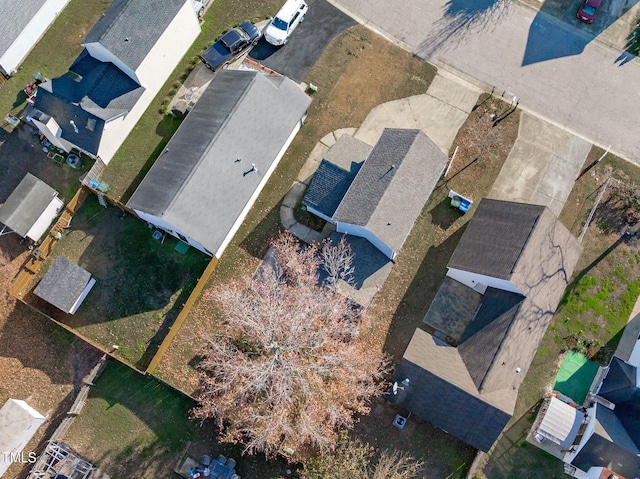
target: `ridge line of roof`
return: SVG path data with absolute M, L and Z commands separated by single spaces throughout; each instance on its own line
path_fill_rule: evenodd
M 384 128 L 382 132 L 381 132 L 371 150 L 364 160 L 363 159 L 362 165 L 353 178 L 351 183 L 347 189 L 336 209 L 333 216 L 337 213 L 341 206 L 344 199 L 348 196 L 356 181 L 358 177 L 364 169 L 367 161 L 371 156 L 374 152 L 378 144 L 381 140 L 386 130 L 402 130 L 415 131 L 417 132 L 412 141 L 407 153 L 410 151 L 414 144 L 418 135 L 421 130 L 417 129 L 395 128 Z M 390 184 L 393 180 L 393 177 L 390 182 Z
M 180 195 L 195 173 L 215 143 L 216 139 L 220 136 L 222 131 L 227 127 L 229 121 L 248 93 L 258 77 L 259 73 L 257 72 L 246 72 L 249 73 L 254 73 L 253 77 L 250 82 L 249 82 L 231 110 L 230 109 L 214 136 L 211 138 L 202 154 L 180 186 L 167 206 L 163 215 L 171 208 L 178 199 Z M 178 128 L 169 141 L 177 134 L 184 124 L 184 119 Z M 207 89 L 211 86 L 211 82 L 207 88 Z M 216 79 L 214 78 L 212 82 Z
M 109 22 L 107 26 L 99 37 L 100 39 L 104 38 L 106 34 L 110 32 L 113 28 L 115 24 L 123 15 L 127 7 L 133 0 L 123 0 L 121 6 L 111 22 Z M 82 47 L 88 37 L 100 21 L 106 18 L 106 9 L 100 18 L 87 34 L 81 43 Z M 107 10 L 114 5 L 113 1 L 107 8 Z M 100 41 L 92 41 L 91 43 L 100 43 Z M 109 50 L 110 53 L 118 58 L 114 53 Z
M 506 329 L 498 347 L 495 351 L 493 357 L 489 363 L 488 367 L 478 388 L 478 392 L 480 393 L 486 381 L 490 371 L 492 370 L 496 359 L 500 353 L 503 349 L 505 341 L 519 316 L 520 310 L 524 301 L 524 300 L 518 303 L 516 307 L 516 311 L 514 313 L 507 329 Z
M 536 218 L 528 234 L 526 239 L 523 243 L 518 254 L 515 262 L 512 267 L 510 272 L 510 276 L 512 277 L 518 266 L 522 258 L 524 252 L 527 247 L 530 240 L 535 230 L 538 225 L 540 218 L 544 215 L 547 208 L 546 206 L 542 206 L 542 211 Z

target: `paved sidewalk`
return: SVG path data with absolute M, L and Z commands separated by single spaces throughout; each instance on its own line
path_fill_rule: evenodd
M 592 145 L 588 142 L 552 125 L 537 117 L 522 112 L 517 139 L 491 190 L 489 197 L 497 199 L 544 205 L 549 207 L 557 217 L 560 214 L 579 174 Z

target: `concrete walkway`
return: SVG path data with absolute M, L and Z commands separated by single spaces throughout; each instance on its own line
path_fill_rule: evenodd
M 568 132 L 529 114 L 522 113 L 517 139 L 489 194 L 489 198 L 544 205 L 549 207 L 557 217 L 560 214 L 579 174 L 592 145 L 588 142 L 573 135 Z
M 426 93 L 381 104 L 372 110 L 359 128 L 345 128 L 329 133 L 318 142 L 300 171 L 296 180 L 282 202 L 280 211 L 281 221 L 284 227 L 301 240 L 310 243 L 321 241 L 323 235 L 295 221 L 294 212 L 320 163 L 329 149 L 343 134 L 349 134 L 373 146 L 382 132 L 384 128 L 407 128 L 423 130 L 447 156 L 458 131 L 475 105 L 481 90 L 462 80 L 445 73 L 438 73 L 429 87 Z

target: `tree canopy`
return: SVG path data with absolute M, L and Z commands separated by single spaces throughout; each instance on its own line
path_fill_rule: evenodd
M 254 276 L 237 280 L 214 289 L 207 299 L 215 302 L 222 312 L 218 330 L 207 340 L 200 365 L 201 383 L 198 395 L 199 405 L 194 411 L 196 418 L 216 418 L 224 440 L 242 443 L 248 453 L 262 452 L 272 455 L 284 449 L 298 459 L 335 446 L 337 428 L 352 428 L 355 414 L 369 413 L 369 400 L 382 392 L 381 380 L 386 370 L 387 362 L 383 354 L 364 347 L 357 339 L 362 313 L 361 308 L 339 292 L 338 282 L 348 281 L 352 271 L 352 255 L 344 239 L 339 245 L 301 246 L 293 236 L 285 234 L 277 238 Z

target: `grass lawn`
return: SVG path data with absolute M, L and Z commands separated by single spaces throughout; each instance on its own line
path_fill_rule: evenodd
M 616 347 L 638 295 L 640 276 L 640 258 L 637 235 L 625 235 L 628 221 L 635 222 L 636 214 L 618 201 L 617 187 L 640 184 L 640 168 L 611 155 L 589 168 L 605 152 L 594 146 L 585 162 L 587 171 L 578 179 L 567 201 L 560 218 L 575 236 L 579 236 L 602 185 L 609 176 L 623 182 L 612 181 L 583 239 L 584 250 L 564 297 L 544 337 L 520 390 L 514 418 L 497 444 L 485 468 L 486 478 L 509 477 L 567 477 L 562 472 L 562 463 L 531 445 L 516 446 L 523 443 L 526 432 L 519 433 L 526 421 L 528 429 L 533 423 L 532 409 L 551 386 L 565 353 L 570 350 L 575 350 L 604 365 L 608 362 Z M 528 471 L 528 475 L 521 475 L 522 470 Z
M 238 461 L 237 471 L 243 477 L 262 479 L 277 477 L 278 472 L 284 471 L 284 465 L 277 462 L 264 462 L 260 458 L 240 457 L 240 449 L 224 445 L 220 446 L 215 441 L 215 430 L 212 424 L 192 421 L 189 416 L 189 411 L 194 405 L 193 401 L 154 379 L 145 377 L 118 363 L 111 362 L 96 382 L 81 414 L 72 425 L 65 439 L 67 443 L 113 478 L 148 477 L 179 477 L 172 472 L 176 462 L 189 441 L 194 445 L 189 448 L 189 454 L 197 458 L 204 454 L 214 457 L 221 453 Z
M 166 115 L 163 108 L 180 85 L 187 77 L 192 68 L 200 61 L 198 55 L 211 45 L 225 31 L 246 20 L 256 22 L 268 18 L 276 13 L 281 5 L 281 0 L 255 0 L 250 2 L 237 0 L 214 0 L 208 9 L 201 24 L 202 32 L 167 81 L 109 164 L 101 178 L 111 186 L 110 196 L 125 203 L 148 171 L 159 154 L 182 122 L 171 115 Z
M 120 346 L 117 354 L 127 361 L 143 369 L 151 358 L 207 264 L 209 258 L 192 248 L 184 256 L 173 250 L 178 241 L 168 235 L 162 243 L 152 240 L 152 232 L 144 222 L 128 215 L 123 218 L 119 209 L 113 207 L 105 208 L 100 206 L 95 196 L 90 195 L 72 220 L 71 226 L 44 265 L 37 279 L 44 274 L 55 257 L 61 255 L 89 271 L 98 281 L 76 314 L 72 316 L 63 313 L 31 294 L 26 298 L 50 316 L 73 327 L 82 334 L 109 350 L 112 344 Z

